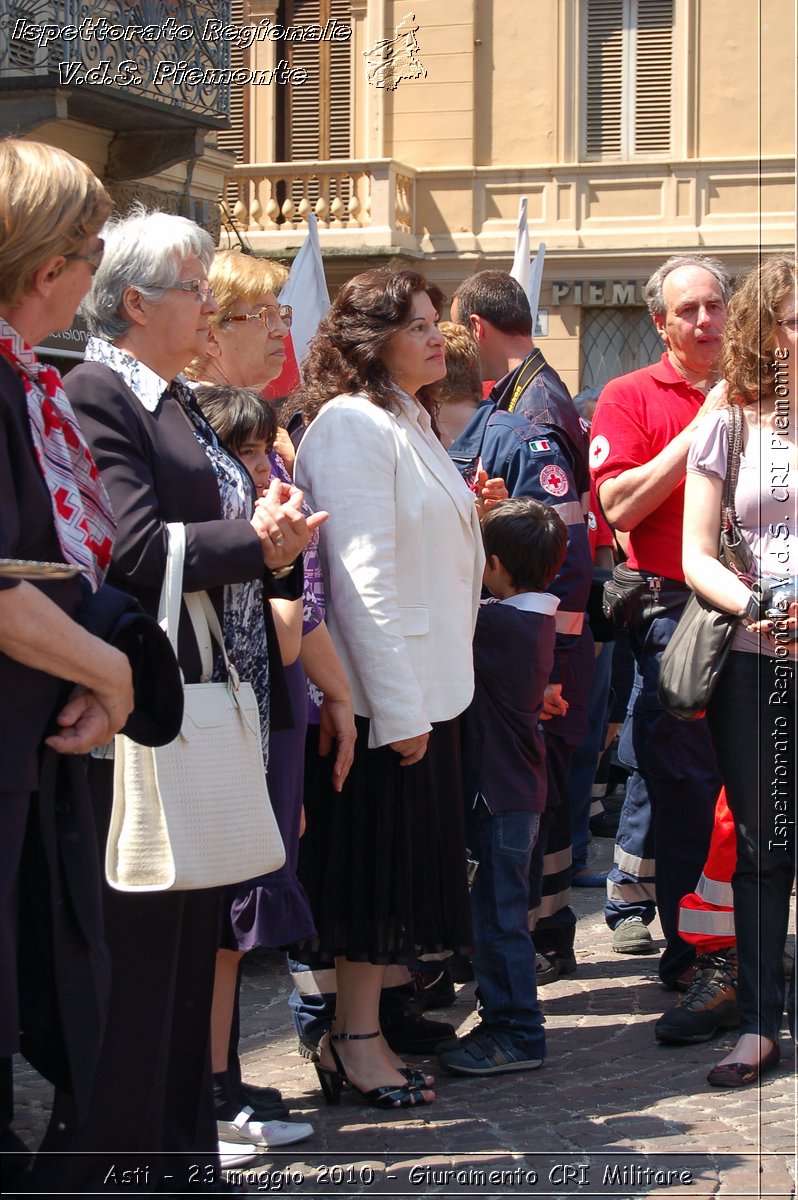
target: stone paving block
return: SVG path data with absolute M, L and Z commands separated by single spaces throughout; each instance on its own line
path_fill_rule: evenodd
M 425 1186 L 408 1182 L 411 1168 L 425 1162 L 473 1167 L 489 1159 L 494 1169 L 510 1171 L 527 1159 L 542 1175 L 534 1194 L 634 1198 L 659 1194 L 671 1200 L 713 1194 L 729 1198 L 756 1194 L 788 1195 L 792 1180 L 789 1152 L 795 1148 L 794 1078 L 786 1063 L 761 1088 L 729 1096 L 706 1086 L 706 1072 L 733 1045 L 733 1034 L 695 1047 L 664 1048 L 654 1043 L 653 1023 L 676 999 L 656 982 L 656 959 L 614 955 L 602 911 L 603 895 L 582 888 L 573 900 L 580 918 L 577 934 L 578 974 L 541 989 L 550 1055 L 541 1072 L 461 1080 L 438 1071 L 434 1058 L 414 1059 L 438 1076 L 436 1102 L 424 1110 L 388 1112 L 370 1108 L 347 1089 L 339 1106 L 324 1105 L 311 1065 L 299 1055 L 286 1001 L 291 986 L 281 956 L 259 955 L 245 964 L 242 993 L 242 1044 L 245 1079 L 281 1088 L 300 1119 L 310 1120 L 317 1133 L 293 1153 L 258 1156 L 258 1170 L 295 1169 L 314 1182 L 286 1191 L 313 1200 L 319 1196 L 426 1195 Z M 31 1146 L 41 1138 L 49 1112 L 51 1088 L 18 1059 L 15 1063 L 17 1128 Z M 672 1167 L 693 1164 L 694 1181 L 689 1189 L 603 1187 L 604 1169 L 621 1161 Z M 465 1031 L 477 1020 L 473 1007 L 474 984 L 458 985 L 456 1003 L 439 1014 Z M 543 1181 L 544 1170 L 578 1161 L 588 1164 L 588 1182 L 571 1188 Z M 609 864 L 613 845 L 605 839 L 598 848 L 597 870 Z M 487 1188 L 479 1195 L 521 1195 L 519 1191 Z M 331 1167 L 354 1170 L 336 1185 Z M 757 1150 L 782 1151 L 765 1159 L 761 1174 Z M 435 1184 L 427 1194 L 444 1194 L 445 1188 Z M 371 1168 L 380 1184 L 366 1183 Z

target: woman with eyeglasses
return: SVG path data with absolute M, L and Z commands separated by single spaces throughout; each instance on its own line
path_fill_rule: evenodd
M 209 235 L 188 219 L 138 208 L 104 226 L 105 253 L 82 309 L 90 333 L 85 362 L 71 372 L 65 384 L 110 496 L 119 527 L 108 577 L 138 598 L 147 612 L 156 614 L 165 570 L 168 522 L 182 522 L 186 529 L 184 591 L 207 589 L 221 619 L 226 585 L 246 589 L 238 610 L 253 629 L 263 628 L 263 596 L 300 597 L 302 582 L 302 552 L 313 526 L 301 515 L 302 494 L 277 482 L 258 499 L 246 470 L 220 445 L 181 374 L 191 360 L 208 352 L 210 316 L 217 310 L 207 277 L 215 249 Z M 58 1093 L 45 1148 L 62 1152 L 107 1147 L 109 1154 L 71 1155 L 66 1167 L 72 1190 L 92 1191 L 120 1161 L 147 1169 L 142 1190 L 189 1191 L 196 1171 L 209 1180 L 218 1167 L 218 1145 L 208 1047 L 220 896 L 217 890 L 128 894 L 104 888 L 104 905 L 113 974 L 109 1017 L 88 1116 L 79 1122 L 68 1097 Z M 179 657 L 186 683 L 200 679 L 200 655 L 184 609 L 179 631 Z M 112 763 L 97 762 L 92 769 L 102 841 L 110 810 Z
M 336 964 L 337 1002 L 331 1033 L 320 1042 L 317 1072 L 326 1100 L 333 1104 L 347 1082 L 371 1104 L 386 1109 L 412 1108 L 433 1102 L 432 1080 L 394 1055 L 379 1026 L 379 1002 L 387 963 L 412 963 L 420 954 L 470 949 L 471 929 L 466 876 L 458 718 L 473 694 L 472 642 L 484 562 L 476 505 L 437 436 L 435 384 L 445 376 L 444 339 L 437 325 L 444 295 L 415 271 L 383 268 L 360 274 L 343 285 L 322 322 L 304 364 L 303 409 L 308 426 L 297 452 L 295 477 L 308 487 L 308 503 L 325 505 L 331 516 L 319 542 L 327 589 L 330 630 L 352 685 L 358 731 L 353 768 L 340 794 L 308 795 L 308 829 L 300 847 L 300 876 L 311 898 L 318 936 L 300 952 Z
M 798 346 L 795 259 L 775 256 L 750 272 L 730 301 L 720 361 L 728 403 L 743 409 L 743 441 L 734 500 L 739 524 L 754 559 L 750 579 L 736 575 L 718 561 L 722 493 L 728 454 L 729 409 L 722 407 L 706 418 L 694 436 L 687 462 L 683 551 L 685 577 L 692 588 L 719 609 L 742 616 L 708 708 L 707 718 L 736 831 L 737 861 L 732 883 L 738 963 L 737 999 L 741 1032 L 735 1045 L 707 1075 L 710 1085 L 729 1088 L 753 1084 L 780 1061 L 779 1037 L 784 1007 L 783 957 L 795 871 L 796 773 L 796 673 L 798 658 Z M 787 1007 L 792 1035 L 796 1034 L 794 961 Z
M 281 948 L 315 934 L 308 899 L 296 873 L 304 788 L 305 743 L 309 717 L 321 726 L 325 753 L 335 741 L 334 780 L 340 790 L 352 760 L 355 734 L 350 688 L 324 621 L 324 594 L 317 554 L 317 532 L 304 550 L 305 584 L 303 611 L 295 638 L 287 632 L 290 619 L 283 601 L 273 600 L 287 683 L 288 721 L 278 715 L 279 698 L 267 672 L 259 674 L 261 703 L 271 707 L 270 735 L 264 748 L 267 761 L 269 790 L 286 849 L 286 864 L 278 871 L 229 889 L 225 904 L 215 986 L 212 1054 L 219 1134 L 229 1137 L 236 1128 L 242 1138 L 274 1144 L 269 1125 L 286 1112 L 279 1091 L 243 1084 L 238 1049 L 238 1015 L 241 957 L 254 947 Z M 288 273 L 280 265 L 229 250 L 217 251 L 209 273 L 216 300 L 207 355 L 191 365 L 190 376 L 201 381 L 195 394 L 223 441 L 245 462 L 259 490 L 276 478 L 289 485 L 292 479 L 274 443 L 276 420 L 267 400 L 263 399 L 261 414 L 251 414 L 246 389 L 261 389 L 279 374 L 285 358 L 284 341 L 291 324 L 292 311 L 275 298 Z M 226 638 L 234 661 L 268 660 L 265 644 L 245 644 L 233 614 L 226 612 Z M 320 709 L 308 704 L 307 677 L 325 694 Z

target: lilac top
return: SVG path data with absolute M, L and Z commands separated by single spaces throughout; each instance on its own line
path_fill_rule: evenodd
M 798 470 L 772 470 L 770 479 L 766 477 L 756 452 L 749 459 L 744 448 L 741 454 L 739 475 L 735 496 L 735 506 L 741 531 L 753 552 L 758 577 L 767 576 L 782 578 L 798 575 Z M 687 461 L 687 472 L 725 479 L 728 452 L 728 411 L 721 409 L 706 416 L 693 438 Z M 740 623 L 731 648 L 748 652 L 773 654 L 772 644 L 746 632 Z M 780 641 L 792 659 L 796 657 L 796 643 Z

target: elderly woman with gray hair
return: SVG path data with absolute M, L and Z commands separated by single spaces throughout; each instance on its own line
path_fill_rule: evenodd
M 214 249 L 210 236 L 188 219 L 139 208 L 104 227 L 105 255 L 82 309 L 91 333 L 84 364 L 72 371 L 65 386 L 101 472 L 117 518 L 118 531 L 109 578 L 137 597 L 148 612 L 156 613 L 166 564 L 166 522 L 181 522 L 186 526 L 185 591 L 207 589 L 221 619 L 225 584 L 247 588 L 246 621 L 262 625 L 264 596 L 300 597 L 302 585 L 302 552 L 316 518 L 303 518 L 301 492 L 277 482 L 257 502 L 248 472 L 220 445 L 180 374 L 191 360 L 208 352 L 208 318 L 217 308 L 207 280 Z M 204 1186 L 216 1176 L 217 1135 L 208 1049 L 219 905 L 217 890 L 130 895 L 105 889 L 104 900 L 113 971 L 111 1009 L 88 1119 L 79 1123 L 67 1097 L 58 1094 L 45 1148 L 51 1151 L 113 1150 L 114 1154 L 63 1155 L 58 1178 L 87 1191 L 122 1161 L 140 1169 L 140 1190 L 181 1191 L 198 1178 Z M 187 683 L 200 679 L 200 659 L 189 621 L 180 621 L 179 659 Z M 93 768 L 100 833 L 109 818 L 111 765 L 98 761 Z

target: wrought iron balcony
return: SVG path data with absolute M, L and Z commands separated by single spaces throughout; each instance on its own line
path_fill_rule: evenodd
M 217 128 L 227 123 L 229 111 L 230 43 L 221 32 L 230 22 L 230 0 L 7 0 L 0 8 L 0 101 L 25 94 L 29 103 L 32 93 L 52 95 L 55 117 L 69 115 L 96 123 L 101 112 L 104 123 L 118 129 L 142 128 L 142 109 L 150 110 L 152 124 L 162 128 L 196 127 Z

